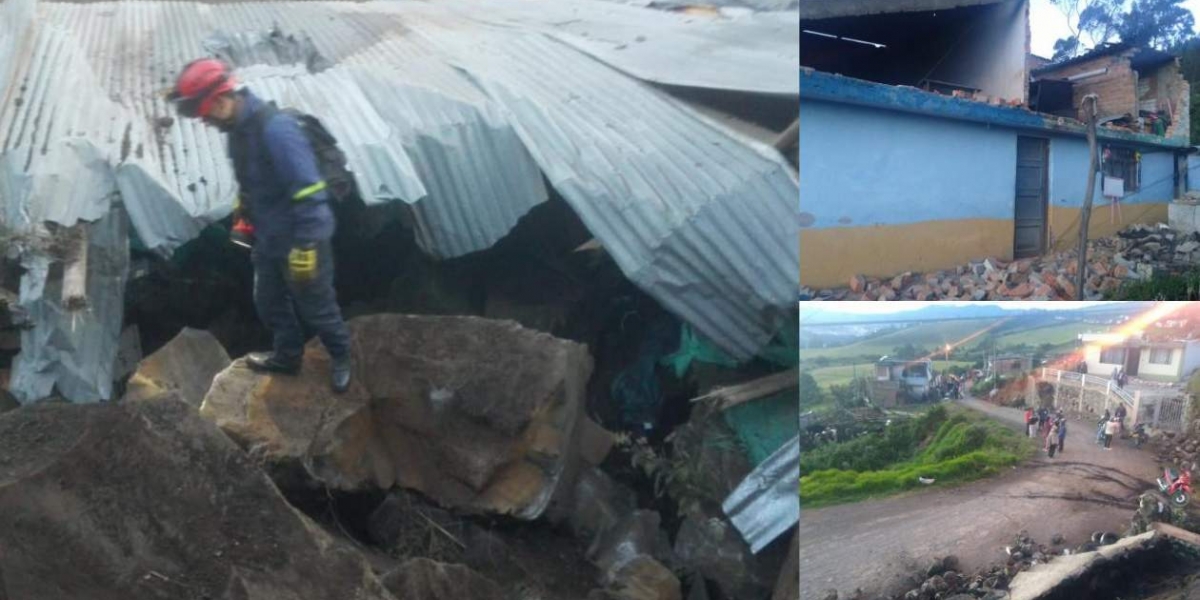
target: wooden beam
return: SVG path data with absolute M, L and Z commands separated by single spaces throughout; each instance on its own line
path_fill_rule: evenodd
M 693 399 L 692 403 L 710 400 L 719 400 L 719 409 L 723 410 L 749 401 L 768 396 L 798 386 L 799 367 L 790 370 L 778 373 L 737 385 L 717 388 L 704 395 Z
M 791 123 L 785 131 L 781 133 L 775 141 L 773 145 L 778 152 L 785 152 L 789 150 L 798 143 L 798 135 L 799 119 L 797 118 Z
M 88 307 L 87 290 L 88 238 L 86 226 L 80 226 L 76 238 L 72 240 L 72 251 L 68 257 L 64 268 L 61 301 L 63 307 L 69 311 L 83 310 Z

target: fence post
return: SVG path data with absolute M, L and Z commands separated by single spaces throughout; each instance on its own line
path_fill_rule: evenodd
M 1062 371 L 1056 369 L 1055 396 L 1055 404 L 1058 405 L 1060 396 L 1061 383 L 1062 375 Z M 1043 366 L 1043 371 L 1047 370 Z
M 1113 383 L 1112 384 L 1112 380 L 1107 380 L 1107 385 L 1105 391 L 1104 409 L 1109 410 L 1111 400 Z
M 1133 407 L 1133 411 L 1134 415 L 1131 423 L 1131 427 L 1136 427 L 1138 420 L 1140 412 L 1141 404 L 1141 396 L 1140 391 L 1134 391 Z
M 1161 397 L 1155 405 L 1152 428 L 1153 426 L 1156 430 L 1159 426 L 1161 413 L 1162 404 L 1163 404 Z

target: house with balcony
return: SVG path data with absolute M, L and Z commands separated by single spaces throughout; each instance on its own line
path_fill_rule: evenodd
M 1103 333 L 1080 334 L 1079 338 L 1083 346 L 1083 354 L 1089 374 L 1108 378 L 1115 368 L 1122 368 L 1129 375 L 1144 379 L 1175 382 L 1184 380 L 1200 366 L 1200 340 L 1172 339 L 1149 339 L 1144 336 Z
M 932 389 L 934 378 L 931 360 L 921 359 L 913 360 L 893 358 L 885 356 L 876 361 L 872 390 L 872 398 L 879 406 L 892 407 L 908 401 L 925 400 Z

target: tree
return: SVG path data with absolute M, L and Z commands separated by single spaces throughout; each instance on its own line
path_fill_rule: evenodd
M 911 343 L 907 343 L 906 345 L 893 348 L 891 357 L 903 359 L 914 359 L 923 356 L 923 351 L 915 346 Z
M 1122 14 L 1125 7 L 1125 0 L 1052 0 L 1053 4 L 1067 17 L 1068 26 L 1071 30 L 1071 35 L 1055 42 L 1055 54 L 1052 59 L 1056 62 L 1077 56 L 1085 49 L 1082 38 L 1086 34 L 1089 43 L 1088 48 L 1099 47 L 1109 42 L 1118 35 L 1119 25 L 1123 21 Z
M 1057 62 L 1077 56 L 1087 50 L 1100 47 L 1119 38 L 1123 42 L 1135 45 L 1147 45 L 1163 51 L 1178 46 L 1191 36 L 1194 25 L 1194 18 L 1190 11 L 1180 5 L 1184 0 L 1051 0 L 1066 16 L 1072 34 L 1055 42 L 1053 61 Z
M 799 376 L 799 397 L 801 406 L 810 406 L 820 404 L 823 398 L 823 394 L 821 389 L 812 375 L 806 372 L 802 372 Z
M 1184 0 L 1133 0 L 1130 12 L 1124 15 L 1118 26 L 1118 32 L 1122 41 L 1136 45 L 1146 45 L 1164 51 L 1179 45 L 1191 37 L 1194 26 L 1194 18 L 1190 10 L 1178 5 Z

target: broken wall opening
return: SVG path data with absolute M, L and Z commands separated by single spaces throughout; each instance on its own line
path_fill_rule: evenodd
M 821 71 L 887 84 L 911 86 L 948 95 L 958 91 L 970 96 L 976 93 L 1022 103 L 1026 100 L 1026 6 L 1024 2 L 1005 2 L 940 10 L 840 17 L 801 22 L 801 65 Z

